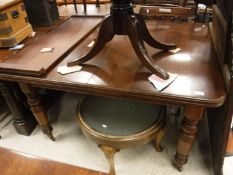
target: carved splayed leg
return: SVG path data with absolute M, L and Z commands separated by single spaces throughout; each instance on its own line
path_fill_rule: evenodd
M 139 27 L 140 32 L 139 32 L 143 38 L 143 39 L 146 43 L 152 47 L 166 51 L 174 49 L 175 49 L 178 47 L 174 44 L 165 44 L 158 41 L 153 38 L 149 32 L 145 23 L 143 16 L 139 14 L 137 14 L 137 18 L 139 21 L 140 26 Z
M 173 45 L 167 45 L 159 42 L 154 39 L 150 34 L 147 28 L 142 15 L 138 14 L 134 14 L 133 9 L 133 5 L 131 0 L 112 0 L 112 4 L 110 8 L 110 15 L 107 15 L 103 21 L 102 26 L 101 24 L 99 35 L 93 48 L 89 53 L 82 57 L 78 59 L 70 60 L 67 64 L 67 66 L 72 66 L 84 63 L 96 56 L 103 48 L 106 43 L 112 39 L 114 35 L 128 35 L 130 39 L 132 45 L 136 53 L 140 60 L 152 73 L 157 75 L 163 79 L 169 79 L 169 74 L 165 70 L 153 64 L 152 59 L 145 47 L 142 41 L 146 42 L 153 47 L 164 50 L 168 50 L 175 49 L 177 45 L 171 44 Z
M 93 47 L 90 51 L 90 52 L 80 58 L 72 60 L 70 60 L 67 64 L 67 66 L 71 66 L 78 65 L 82 64 L 88 61 L 97 55 L 103 48 L 105 44 L 111 40 L 112 40 L 113 36 L 114 36 L 112 26 L 112 17 L 110 16 L 106 16 L 102 22 L 102 24 L 100 28 L 98 36 L 95 43 Z
M 144 65 L 146 67 L 154 74 L 164 79 L 168 79 L 169 78 L 169 74 L 163 69 L 156 65 L 153 65 L 152 61 L 153 59 L 148 53 L 148 52 L 144 45 L 142 38 L 143 38 L 139 32 L 139 30 L 140 26 L 139 21 L 136 17 L 136 15 L 131 15 L 129 19 L 128 20 L 128 35 L 130 39 L 130 41 L 138 57 Z

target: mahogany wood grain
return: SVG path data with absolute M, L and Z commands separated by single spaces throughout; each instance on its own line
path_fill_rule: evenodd
M 213 5 L 213 18 L 211 23 L 209 23 L 209 29 L 212 41 L 218 57 L 218 59 L 221 65 L 225 64 L 224 63 L 225 53 L 226 43 L 227 27 L 227 23 L 220 11 L 216 5 Z
M 65 21 L 69 19 L 70 17 L 65 16 L 61 16 L 53 26 L 47 27 L 37 27 L 32 29 L 35 31 L 35 36 L 26 38 L 26 39 L 21 42 L 24 44 L 24 47 L 28 46 L 30 44 L 34 41 L 38 39 L 50 31 L 57 27 Z M 21 50 L 10 51 L 12 50 L 6 49 L 1 49 L 0 52 L 0 63 L 3 62 L 9 58 L 13 57 L 11 56 L 13 55 L 20 51 Z
M 34 115 L 41 127 L 44 134 L 46 134 L 51 140 L 55 141 L 55 139 L 53 135 L 52 136 L 52 131 L 53 129 L 50 124 L 47 116 L 46 109 L 45 111 L 43 104 L 42 106 L 42 101 L 41 97 L 37 95 L 36 89 L 27 84 L 19 83 L 19 85 L 21 89 L 27 97 L 28 104 L 29 104 Z
M 223 7 L 223 3 L 216 2 L 218 6 L 213 6 L 213 20 L 210 26 L 210 30 L 211 36 L 218 58 L 219 63 L 224 77 L 225 83 L 227 90 L 227 97 L 224 103 L 221 107 L 213 109 L 209 109 L 207 110 L 209 125 L 209 129 L 211 145 L 212 156 L 213 160 L 213 164 L 215 175 L 223 175 L 223 167 L 224 157 L 226 154 L 227 143 L 229 135 L 232 118 L 233 110 L 232 105 L 233 107 L 233 79 L 232 75 L 233 71 L 232 68 L 233 52 L 232 54 L 233 48 L 233 42 L 232 27 L 233 21 L 227 21 L 227 16 L 233 15 L 228 14 L 228 7 L 224 9 Z M 224 6 L 228 4 L 224 2 Z M 230 0 L 225 2 L 231 2 Z M 220 12 L 219 7 L 221 10 Z
M 84 41 L 66 57 L 43 78 L 39 78 L 27 76 L 21 76 L 5 74 L 0 74 L 2 79 L 33 84 L 37 86 L 47 87 L 53 89 L 90 94 L 94 93 L 97 95 L 124 97 L 152 102 L 174 103 L 203 105 L 207 107 L 216 107 L 221 105 L 225 101 L 226 91 L 223 79 L 216 60 L 216 55 L 212 47 L 207 27 L 202 28 L 202 24 L 196 23 L 182 23 L 160 22 L 151 21 L 147 23 L 152 35 L 162 41 L 167 42 L 171 40 L 179 46 L 182 50 L 176 54 L 172 54 L 168 52 L 164 52 L 148 47 L 149 52 L 153 54 L 154 62 L 169 71 L 178 75 L 177 79 L 169 86 L 160 93 L 151 85 L 147 79 L 151 74 L 141 64 L 137 59 L 135 54 L 132 49 L 127 38 L 119 36 L 114 37 L 113 41 L 107 44 L 104 50 L 93 59 L 83 65 L 82 71 L 64 75 L 60 75 L 57 71 L 58 66 L 66 65 L 67 61 L 74 58 L 87 53 L 90 49 L 87 45 L 96 38 L 94 33 Z M 202 95 L 196 95 L 194 91 L 200 91 L 205 93 Z M 114 45 L 120 45 L 116 49 Z
M 164 22 L 148 21 L 147 27 L 154 38 L 166 43 L 170 41 L 174 42 L 182 50 L 175 54 L 154 49 L 148 46 L 146 47 L 154 59 L 153 63 L 165 68 L 169 72 L 176 73 L 177 77 L 172 84 L 159 93 L 147 79 L 151 74 L 138 60 L 127 37 L 115 36 L 96 57 L 85 64 L 80 72 L 64 75 L 57 74 L 57 66 L 66 65 L 67 61 L 84 54 L 91 50 L 87 45 L 96 38 L 96 33 L 92 34 L 67 56 L 43 78 L 5 74 L 0 73 L 0 79 L 19 82 L 30 88 L 34 93 L 33 87 L 39 87 L 48 88 L 78 93 L 115 97 L 139 100 L 152 103 L 159 103 L 168 105 L 172 104 L 184 106 L 186 113 L 183 124 L 177 147 L 177 155 L 175 159 L 175 164 L 180 169 L 187 160 L 196 136 L 197 125 L 202 116 L 203 111 L 207 108 L 215 108 L 220 106 L 224 103 L 226 96 L 226 91 L 223 78 L 218 65 L 217 56 L 211 43 L 207 27 L 202 27 L 202 24 L 190 22 L 191 23 L 182 23 Z M 46 113 L 36 109 L 34 115 L 42 115 L 38 118 L 42 122 L 47 119 Z M 35 94 L 27 97 L 29 101 L 37 100 Z
M 144 15 L 145 18 L 160 19 L 164 19 L 164 20 L 168 18 L 170 20 L 182 19 L 186 21 L 187 21 L 189 16 L 190 16 L 191 12 L 191 8 L 176 6 L 170 5 L 172 6 L 166 5 L 168 6 L 151 6 L 147 5 L 149 6 L 142 6 L 142 8 L 140 10 L 140 14 Z M 166 10 L 170 12 L 163 12 L 163 10 L 166 11 Z
M 76 18 L 74 17 L 69 19 L 62 24 L 58 26 L 53 30 L 52 30 L 32 43 L 16 54 L 9 56 L 8 59 L 1 63 L 0 64 L 0 71 L 5 72 L 11 74 L 15 74 L 37 76 L 42 76 L 47 73 L 48 70 L 55 64 L 64 56 L 81 42 L 88 35 L 96 28 L 102 19 L 103 18 L 80 18 L 82 17 Z M 43 53 L 39 52 L 44 48 L 51 48 L 55 49 L 51 52 L 47 52 Z
M 53 161 L 39 157 L 28 154 L 23 153 L 3 148 L 0 148 L 0 174 L 3 175 L 56 175 L 108 175 L 105 173 L 99 172 L 87 169 L 74 166 L 66 164 Z
M 213 7 L 213 20 L 210 24 L 210 28 L 209 28 L 211 36 L 212 41 L 216 51 L 219 64 L 224 77 L 225 83 L 227 90 L 227 97 L 224 103 L 221 107 L 213 109 L 208 109 L 207 111 L 208 117 L 211 146 L 213 165 L 215 175 L 223 175 L 223 167 L 224 157 L 226 154 L 227 143 L 229 135 L 232 118 L 233 110 L 232 106 L 233 104 L 233 84 L 232 69 L 232 65 L 233 53 L 231 53 L 233 49 L 232 40 L 233 35 L 232 34 L 232 27 L 233 21 L 227 21 L 227 15 L 232 15 L 228 13 L 227 7 L 224 11 L 217 1 L 217 7 L 215 4 Z M 222 9 L 220 12 L 219 8 Z M 228 3 L 224 3 L 225 5 Z
M 178 141 L 178 145 L 176 155 L 174 161 L 173 159 L 173 163 L 181 172 L 183 168 L 182 166 L 188 161 L 188 155 L 192 148 L 192 146 L 196 138 L 196 134 L 198 129 L 197 126 L 198 123 L 201 118 L 202 118 L 204 110 L 204 107 L 188 105 L 184 107 L 184 118 L 182 124 L 180 136 Z

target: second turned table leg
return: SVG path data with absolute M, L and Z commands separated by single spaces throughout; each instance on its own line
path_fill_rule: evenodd
M 177 151 L 175 157 L 173 161 L 174 166 L 180 171 L 184 170 L 183 169 L 183 165 L 188 162 L 188 157 L 193 145 L 196 138 L 197 130 L 198 130 L 197 125 L 201 118 L 202 118 L 204 110 L 204 107 L 195 105 L 186 105 L 184 111 L 184 118 L 182 122 L 182 125 L 179 138 L 178 141 Z
M 21 89 L 24 93 L 26 95 L 28 104 L 29 104 L 32 111 L 36 119 L 40 125 L 43 131 L 43 133 L 47 135 L 52 141 L 55 141 L 55 138 L 52 133 L 53 128 L 52 128 L 48 119 L 47 113 L 46 112 L 42 104 L 42 100 L 40 96 L 37 93 L 36 89 L 30 85 L 22 83 L 19 83 Z

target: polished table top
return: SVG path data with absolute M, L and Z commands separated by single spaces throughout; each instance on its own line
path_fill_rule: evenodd
M 42 77 L 23 76 L 17 75 L 12 72 L 5 73 L 0 73 L 0 79 L 8 81 L 12 81 L 19 82 L 20 87 L 26 96 L 32 111 L 43 131 L 51 140 L 55 140 L 47 114 L 43 107 L 42 102 L 34 87 L 40 87 L 72 92 L 86 94 L 134 99 L 151 103 L 183 105 L 183 118 L 177 145 L 177 150 L 172 164 L 182 172 L 183 165 L 188 161 L 189 155 L 197 134 L 198 124 L 201 119 L 206 108 L 211 107 L 217 107 L 223 104 L 226 97 L 226 91 L 222 74 L 217 63 L 217 57 L 212 45 L 207 26 L 202 27 L 202 24 L 194 23 L 181 23 L 158 21 L 149 21 L 147 25 L 153 37 L 162 42 L 171 43 L 175 43 L 182 50 L 175 54 L 160 51 L 149 47 L 147 48 L 154 58 L 154 63 L 165 69 L 169 72 L 177 74 L 177 77 L 172 84 L 160 92 L 155 89 L 148 79 L 151 74 L 141 63 L 137 57 L 127 37 L 123 36 L 115 36 L 96 57 L 83 65 L 83 69 L 79 72 L 63 75 L 57 73 L 57 66 L 67 65 L 67 61 L 78 57 L 81 55 L 86 54 L 89 50 L 88 44 L 96 38 L 96 32 L 94 32 L 80 43 L 69 55 L 64 56 L 58 64 L 54 65 L 47 74 Z M 0 56 L 4 51 L 0 49 Z M 49 36 L 47 41 L 51 41 Z M 27 58 L 22 57 L 25 61 Z M 43 42 L 40 43 L 43 47 Z M 16 63 L 12 60 L 13 64 Z
M 157 91 L 149 81 L 148 78 L 151 74 L 145 67 L 142 67 L 141 63 L 134 52 L 128 38 L 124 36 L 115 36 L 113 40 L 107 44 L 103 50 L 93 59 L 83 65 L 83 69 L 79 72 L 63 75 L 57 73 L 57 66 L 66 65 L 68 60 L 75 58 L 87 53 L 90 48 L 87 46 L 96 36 L 96 32 L 92 34 L 87 38 L 75 49 L 50 71 L 48 74 L 41 78 L 26 76 L 4 74 L 0 73 L 0 79 L 27 83 L 35 86 L 87 94 L 99 95 L 135 99 L 150 102 L 172 104 L 194 104 L 209 107 L 216 107 L 221 105 L 224 101 L 226 96 L 226 92 L 223 78 L 217 63 L 216 55 L 211 44 L 211 40 L 208 33 L 208 26 L 203 27 L 202 24 L 190 22 L 186 23 L 165 22 L 163 21 L 157 22 L 152 20 L 147 22 L 148 27 L 153 37 L 162 42 L 171 43 L 175 43 L 182 50 L 175 54 L 167 52 L 162 52 L 148 46 L 149 53 L 153 55 L 155 63 L 165 69 L 169 72 L 177 74 L 177 77 L 172 84 L 160 92 Z

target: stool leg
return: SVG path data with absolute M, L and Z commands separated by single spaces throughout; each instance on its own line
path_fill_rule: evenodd
M 155 151 L 161 152 L 163 149 L 161 145 L 161 141 L 164 135 L 165 129 L 165 123 L 159 131 L 155 138 L 154 143 L 154 148 L 157 150 Z
M 161 141 L 164 135 L 164 131 L 159 131 L 158 135 L 156 137 L 154 143 L 155 141 L 154 146 L 156 150 L 156 151 L 161 152 L 163 149 L 161 145 Z
M 109 174 L 111 175 L 115 175 L 115 170 L 114 161 L 114 157 L 115 153 L 119 151 L 119 150 L 112 147 L 101 145 L 99 145 L 100 148 L 103 152 L 109 164 L 110 168 Z
M 78 12 L 77 7 L 77 5 L 76 0 L 73 0 L 73 2 L 76 14 Z
M 86 15 L 87 11 L 87 5 L 86 0 L 83 0 L 84 12 Z

